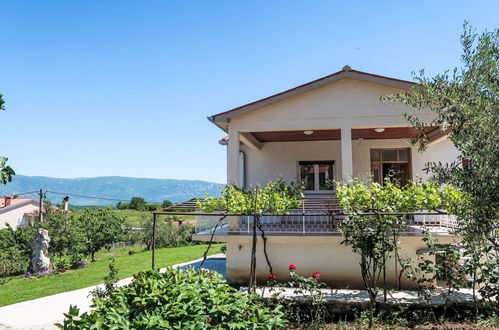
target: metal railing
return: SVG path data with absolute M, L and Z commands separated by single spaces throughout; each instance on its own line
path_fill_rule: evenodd
M 294 210 L 285 215 L 264 215 L 260 217 L 261 228 L 263 229 L 266 235 L 333 235 L 340 234 L 340 229 L 342 222 L 352 216 L 341 213 L 320 214 L 318 213 L 300 213 L 302 210 Z M 389 213 L 382 214 L 400 218 L 403 226 L 398 229 L 401 234 L 421 234 L 424 228 L 434 233 L 449 234 L 457 233 L 458 223 L 455 216 L 441 213 L 419 212 L 412 213 Z M 248 235 L 252 234 L 254 217 L 245 215 L 239 216 L 227 217 L 220 221 L 221 215 L 198 215 L 196 221 L 196 234 L 211 234 L 217 223 L 218 223 L 217 229 L 214 235 L 225 235 L 229 234 Z M 374 217 L 379 215 L 369 214 L 362 214 L 355 217 Z
M 402 226 L 398 230 L 403 234 L 421 234 L 424 228 L 432 232 L 447 235 L 456 233 L 458 228 L 458 222 L 455 216 L 444 213 L 446 212 L 425 211 L 398 213 L 368 213 L 353 215 L 345 214 L 339 205 L 337 199 L 333 198 L 309 198 L 303 199 L 300 208 L 288 210 L 285 215 L 267 214 L 260 216 L 261 227 L 267 235 L 335 235 L 340 234 L 340 227 L 343 221 L 349 217 L 365 217 L 390 216 L 399 217 Z M 252 233 L 254 217 L 243 214 L 229 214 L 223 210 L 206 213 L 198 209 L 196 199 L 192 199 L 153 213 L 159 214 L 180 215 L 196 215 L 196 228 L 195 233 L 199 235 L 247 235 Z

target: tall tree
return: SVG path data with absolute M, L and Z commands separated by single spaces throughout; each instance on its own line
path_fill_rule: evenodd
M 449 138 L 460 153 L 462 157 L 451 164 L 433 163 L 427 164 L 427 169 L 439 183 L 452 185 L 466 194 L 470 204 L 457 210 L 467 255 L 469 260 L 467 264 L 469 276 L 476 282 L 486 284 L 481 286 L 482 296 L 499 297 L 499 270 L 497 266 L 499 243 L 499 64 L 499 28 L 478 34 L 465 22 L 461 40 L 463 48 L 462 67 L 428 78 L 423 71 L 413 77 L 417 83 L 411 91 L 389 96 L 383 100 L 404 103 L 414 110 L 405 116 L 413 126 L 424 130 L 437 125 L 448 134 Z M 434 119 L 425 122 L 418 115 L 419 110 L 429 110 L 434 113 Z M 421 142 L 423 150 L 428 142 L 424 137 Z
M 148 210 L 148 206 L 146 201 L 141 197 L 132 197 L 129 203 L 129 208 L 132 209 L 140 211 L 144 211 Z
M 6 184 L 12 180 L 12 176 L 15 175 L 15 172 L 10 166 L 6 165 L 8 158 L 0 156 L 0 184 Z M 0 92 L 0 111 L 5 110 L 3 96 Z

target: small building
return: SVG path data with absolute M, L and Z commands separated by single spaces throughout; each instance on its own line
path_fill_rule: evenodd
M 321 279 L 331 284 L 352 288 L 363 287 L 358 256 L 352 253 L 350 247 L 341 244 L 342 238 L 337 226 L 341 210 L 335 197 L 335 180 L 348 180 L 353 177 L 371 176 L 381 184 L 388 173 L 394 173 L 401 182 L 429 177 L 424 169 L 428 162 L 452 162 L 460 156 L 442 128 L 438 127 L 422 132 L 410 126 L 402 114 L 411 110 L 402 104 L 387 104 L 379 100 L 381 96 L 411 90 L 413 82 L 355 70 L 346 65 L 341 71 L 254 102 L 208 117 L 211 122 L 228 134 L 219 143 L 227 146 L 227 182 L 242 187 L 262 185 L 280 178 L 288 182 L 302 182 L 305 186 L 305 198 L 299 210 L 290 210 L 289 214 L 296 212 L 313 214 L 324 213 L 320 216 L 269 216 L 261 218 L 267 239 L 269 259 L 278 278 L 287 278 L 288 264 L 297 264 L 299 273 L 310 276 L 316 271 L 321 272 Z M 216 241 L 227 242 L 227 276 L 229 281 L 243 284 L 248 282 L 251 248 L 251 218 L 234 216 L 218 227 L 214 237 Z M 402 257 L 419 257 L 426 246 L 421 239 L 422 226 L 430 226 L 443 244 L 455 239 L 456 219 L 448 215 L 420 215 L 412 216 L 410 224 L 401 238 Z M 257 249 L 257 278 L 265 280 L 269 273 L 263 250 L 263 243 L 259 237 Z M 198 218 L 198 232 L 194 240 L 210 240 L 213 221 L 202 217 Z M 427 151 L 421 152 L 409 140 L 424 135 L 429 141 Z M 400 268 L 394 259 L 387 278 L 393 286 L 398 281 Z M 426 120 L 432 118 L 432 112 L 423 111 L 417 115 Z M 403 286 L 410 287 L 415 285 L 402 277 Z
M 35 213 L 39 213 L 39 202 L 31 198 L 21 198 L 15 195 L 0 197 L 0 229 L 7 228 L 7 223 L 13 228 L 21 227 L 26 225 L 29 216 Z

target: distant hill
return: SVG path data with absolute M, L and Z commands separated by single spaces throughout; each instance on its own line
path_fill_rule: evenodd
M 180 202 L 195 197 L 200 197 L 207 193 L 213 196 L 219 196 L 221 184 L 197 180 L 154 179 L 111 176 L 107 177 L 83 178 L 56 178 L 48 177 L 15 175 L 11 183 L 4 186 L 0 184 L 0 196 L 11 194 L 34 191 L 41 189 L 68 194 L 72 194 L 128 200 L 132 197 L 137 196 L 143 197 L 147 202 L 160 202 L 164 200 L 169 200 L 173 202 Z M 88 198 L 70 196 L 70 205 L 114 205 L 118 202 Z M 62 195 L 47 192 L 47 199 L 55 203 L 61 203 Z M 37 198 L 34 194 L 25 196 Z

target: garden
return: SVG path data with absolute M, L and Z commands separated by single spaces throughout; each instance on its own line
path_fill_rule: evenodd
M 339 226 L 343 244 L 359 257 L 359 269 L 367 296 L 365 302 L 348 307 L 330 301 L 342 288 L 329 288 L 318 271 L 304 275 L 299 275 L 300 264 L 289 264 L 287 277 L 277 279 L 268 252 L 267 239 L 259 218 L 266 214 L 281 215 L 298 206 L 302 197 L 300 184 L 291 184 L 278 180 L 263 187 L 243 189 L 230 185 L 224 187 L 219 198 L 208 197 L 198 200 L 198 208 L 208 213 L 223 210 L 220 219 L 237 214 L 253 217 L 249 281 L 247 287 L 237 288 L 229 285 L 221 275 L 213 271 L 189 269 L 147 270 L 152 247 L 156 246 L 156 264 L 163 266 L 220 251 L 222 246 L 218 244 L 188 246 L 192 232 L 189 226 L 176 226 L 168 219 L 159 222 L 155 229 L 148 219 L 141 232 L 134 232 L 118 214 L 105 209 L 89 209 L 78 215 L 47 215 L 50 220 L 25 229 L 1 231 L 0 262 L 4 273 L 1 298 L 8 303 L 23 300 L 15 291 L 36 291 L 31 283 L 47 283 L 47 290 L 56 290 L 68 284 L 70 278 L 86 281 L 85 286 L 96 283 L 109 268 L 105 291 L 94 294 L 92 311 L 81 313 L 77 306 L 70 306 L 60 327 L 64 329 L 116 328 L 131 329 L 198 329 L 361 328 L 499 328 L 499 102 L 499 65 L 499 29 L 477 35 L 467 24 L 461 39 L 463 46 L 463 69 L 427 78 L 423 72 L 413 78 L 419 83 L 410 91 L 382 98 L 382 102 L 402 102 L 415 111 L 404 115 L 410 124 L 424 132 L 430 127 L 441 127 L 462 156 L 452 164 L 428 163 L 427 170 L 433 177 L 428 183 L 418 180 L 402 185 L 392 177 L 382 184 L 358 179 L 336 183 L 336 196 L 346 215 Z M 424 227 L 420 238 L 426 244 L 425 257 L 405 259 L 400 253 L 401 231 L 414 211 L 430 211 L 453 214 L 458 218 L 457 241 L 444 245 Z M 47 229 L 54 239 L 50 246 L 56 273 L 25 274 L 31 257 L 30 241 L 38 228 Z M 401 292 L 400 288 L 388 285 L 386 278 L 387 264 L 395 262 L 401 269 L 400 274 L 415 284 L 415 303 L 394 302 L 393 297 Z M 257 237 L 261 237 L 268 274 L 265 278 L 257 278 Z M 132 283 L 122 287 L 115 287 L 117 269 L 124 276 L 134 274 Z M 141 248 L 111 249 L 113 242 L 137 242 Z M 416 114 L 422 109 L 431 109 L 435 117 L 423 123 Z M 452 299 L 454 293 L 459 296 L 465 289 L 472 297 L 465 301 Z M 428 146 L 423 135 L 417 141 L 423 150 Z M 435 303 L 435 296 L 443 297 L 443 301 Z
M 96 298 L 94 311 L 80 315 L 78 307 L 71 307 L 61 328 L 115 327 L 145 329 L 149 328 L 196 329 L 221 328 L 239 329 L 284 328 L 433 328 L 498 328 L 499 268 L 499 167 L 499 146 L 498 69 L 499 30 L 477 34 L 466 24 L 461 40 L 463 45 L 463 68 L 427 79 L 422 72 L 413 78 L 419 83 L 410 91 L 382 98 L 383 102 L 402 102 L 415 111 L 405 115 L 410 124 L 422 131 L 435 126 L 442 127 L 462 157 L 452 164 L 429 163 L 426 170 L 433 175 L 429 182 L 415 181 L 403 186 L 391 179 L 381 184 L 356 180 L 338 183 L 336 195 L 347 216 L 340 225 L 342 243 L 359 256 L 359 268 L 367 294 L 367 304 L 346 310 L 335 304 L 327 304 L 326 292 L 336 292 L 322 283 L 320 271 L 304 276 L 297 274 L 300 265 L 289 264 L 289 276 L 282 278 L 275 277 L 266 246 L 267 240 L 259 219 L 263 214 L 285 214 L 286 209 L 296 207 L 300 199 L 300 186 L 277 181 L 265 186 L 244 190 L 229 185 L 223 189 L 220 199 L 208 197 L 199 201 L 198 207 L 207 213 L 222 209 L 228 214 L 243 214 L 254 217 L 252 229 L 253 241 L 248 286 L 239 290 L 232 288 L 215 272 L 171 269 L 162 275 L 153 270 L 136 274 L 132 285 L 114 290 L 105 298 Z M 426 246 L 426 257 L 409 259 L 400 256 L 399 229 L 403 228 L 411 212 L 421 210 L 451 213 L 458 217 L 457 235 L 461 238 L 450 244 L 442 244 L 427 229 L 421 237 Z M 416 304 L 390 303 L 392 296 L 397 294 L 397 288 L 388 286 L 385 278 L 387 263 L 394 260 L 401 266 L 401 274 L 416 284 Z M 255 256 L 257 236 L 261 236 L 266 261 L 269 271 L 267 278 L 257 278 Z M 456 303 L 451 298 L 453 293 L 458 293 L 467 289 L 473 298 L 463 303 Z M 436 116 L 426 123 L 419 120 L 416 113 L 422 109 L 430 109 Z M 416 141 L 424 151 L 427 141 L 424 136 Z M 433 299 L 436 294 L 445 297 L 438 305 Z M 286 292 L 303 298 L 293 300 Z
M 120 271 L 119 278 L 126 278 L 139 271 L 150 268 L 151 258 L 152 215 L 141 214 L 138 230 L 133 230 L 125 216 L 109 208 L 90 208 L 67 214 L 57 213 L 48 202 L 43 215 L 44 222 L 36 221 L 28 226 L 16 229 L 10 228 L 0 230 L 0 268 L 1 272 L 0 283 L 0 306 L 90 286 L 101 283 L 110 261 L 116 258 L 116 264 Z M 159 265 L 163 267 L 199 258 L 203 255 L 204 246 L 192 241 L 193 225 L 187 224 L 179 225 L 176 217 L 161 217 L 157 225 L 156 242 L 157 250 L 155 256 Z M 33 255 L 31 244 L 39 228 L 47 229 L 50 240 L 48 251 L 51 264 L 50 268 L 37 272 L 32 272 L 31 263 Z M 219 253 L 221 245 L 217 245 L 211 252 Z

